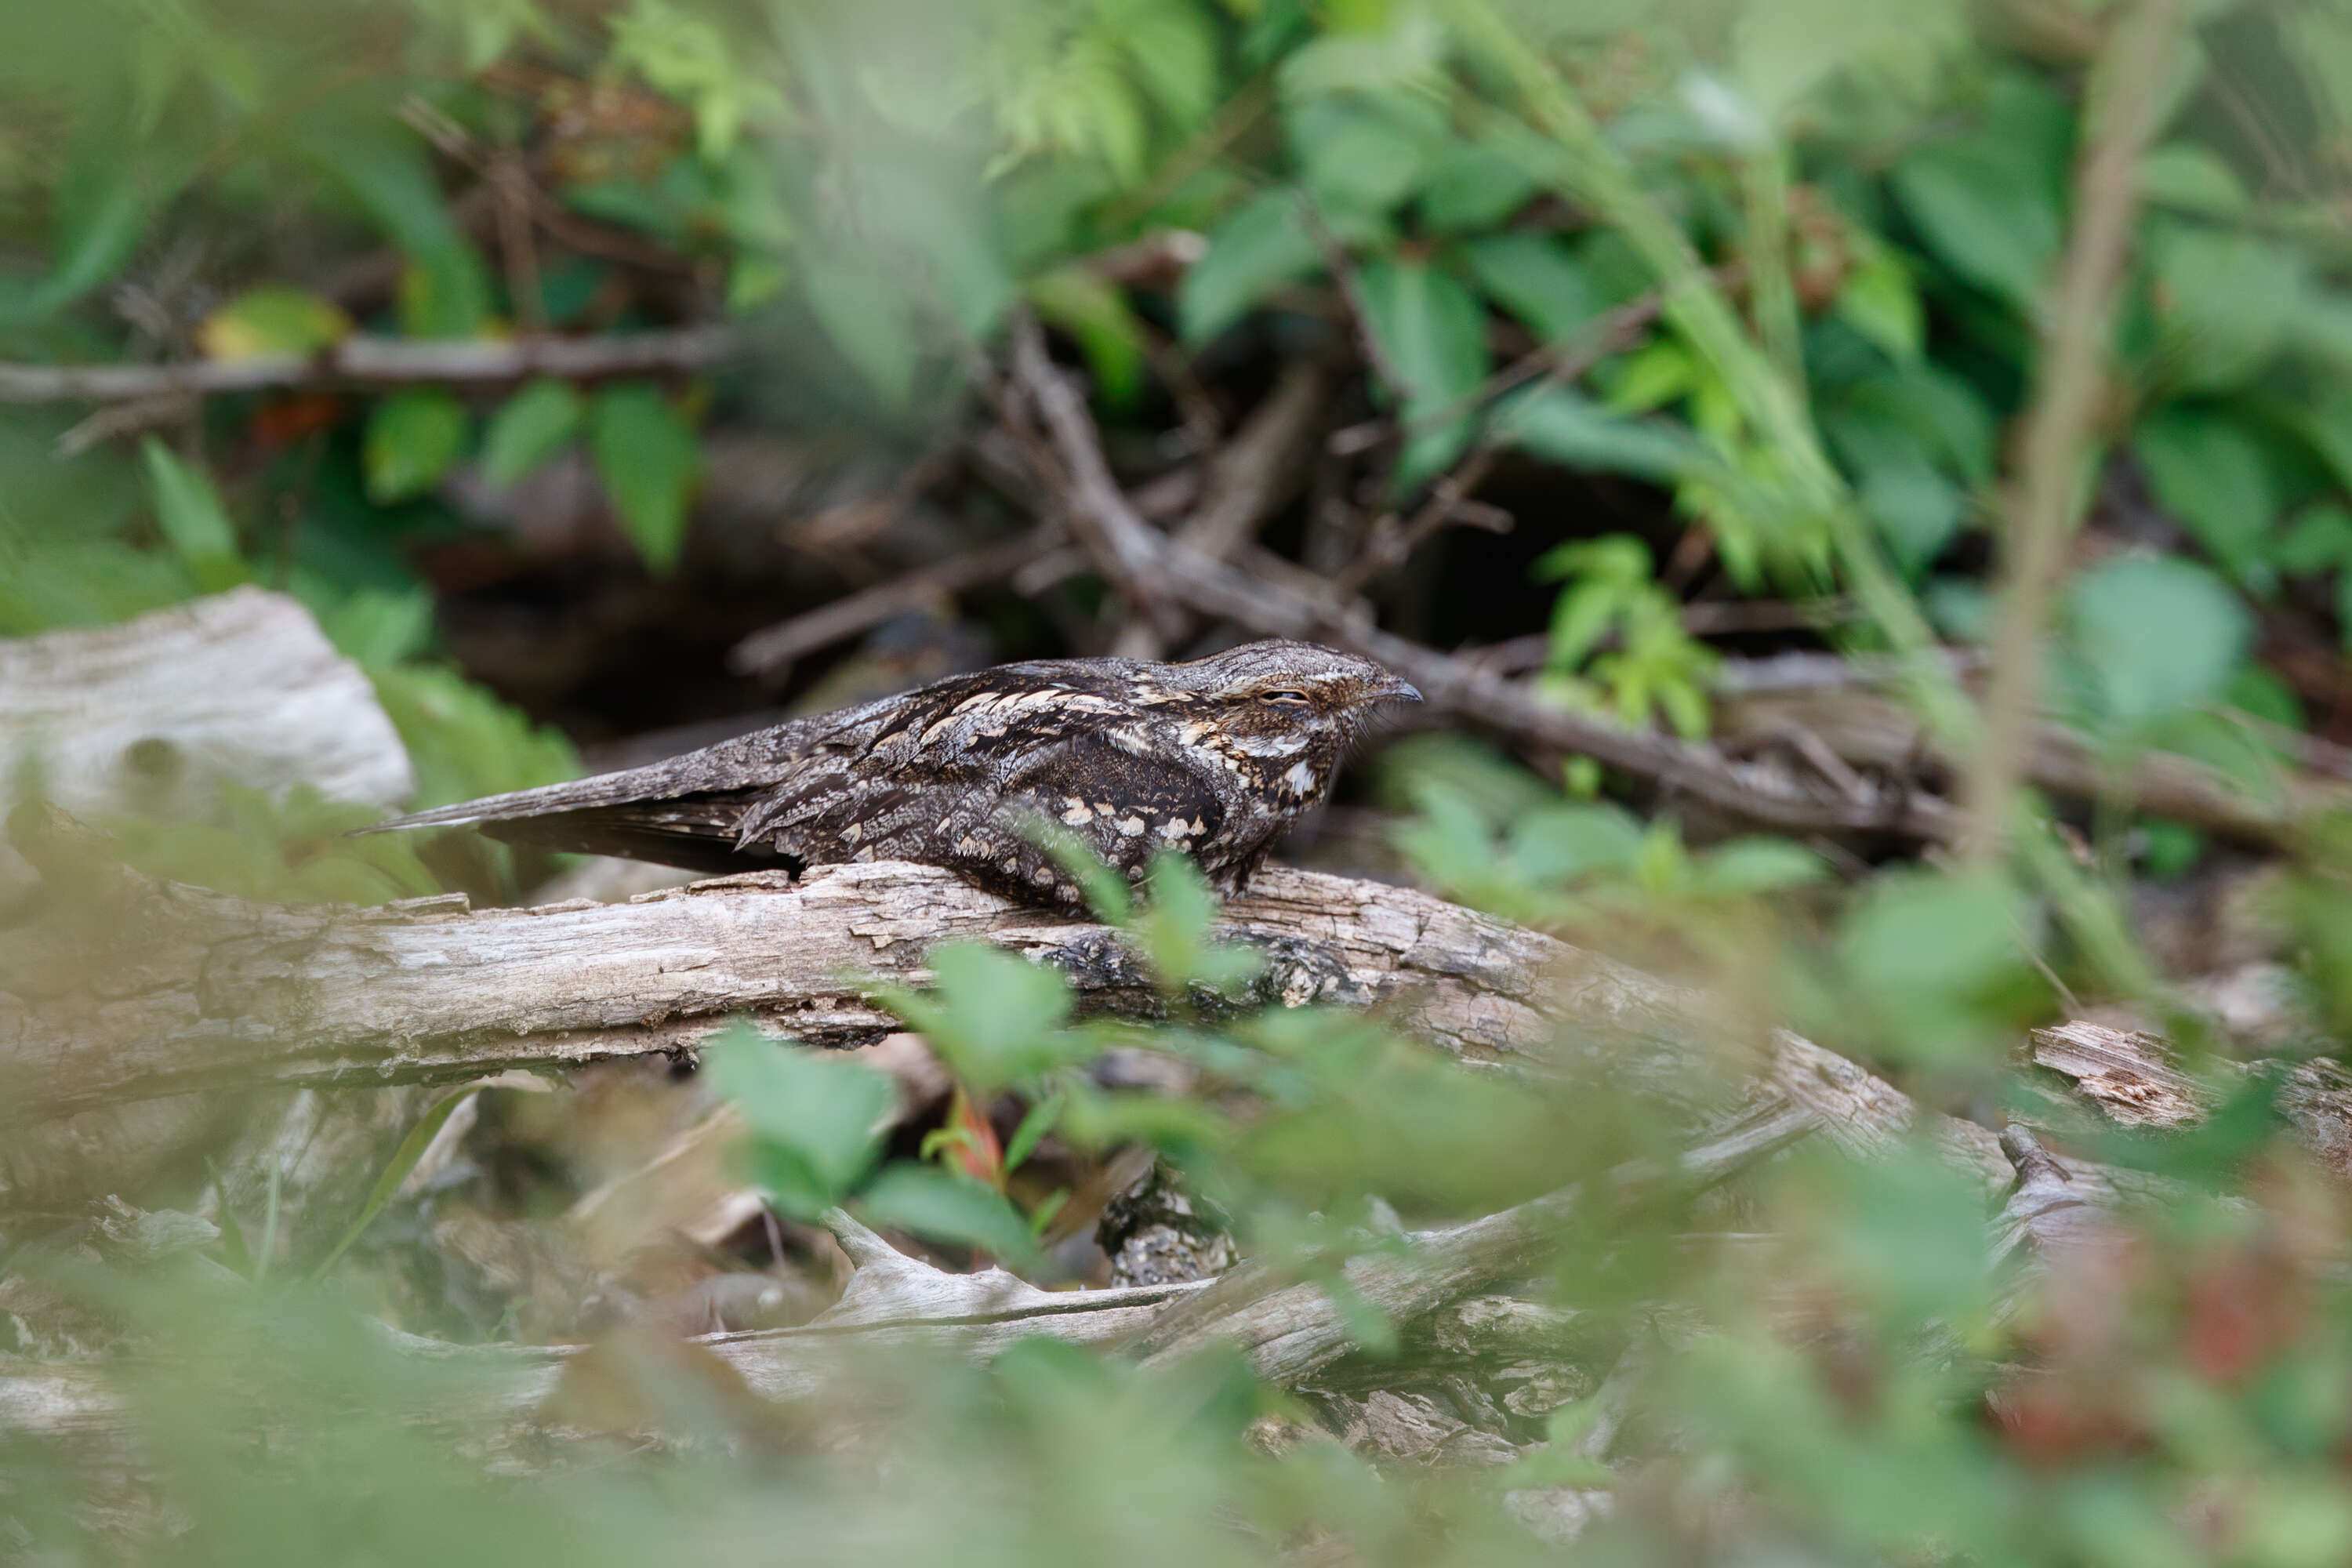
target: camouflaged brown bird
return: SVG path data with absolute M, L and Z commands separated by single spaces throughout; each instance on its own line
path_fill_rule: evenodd
M 494 837 L 558 849 L 627 857 L 714 872 L 897 858 L 946 868 L 982 886 L 1025 900 L 1082 907 L 1085 896 L 1036 840 L 1039 820 L 1059 824 L 1133 879 L 1163 847 L 1186 850 L 1221 892 L 1238 892 L 1297 816 L 1326 797 L 1347 752 L 1386 705 L 1421 695 L 1376 664 L 1314 644 L 1264 640 L 1183 664 L 1102 658 L 1006 664 L 835 712 L 797 720 L 649 766 L 442 807 L 380 824 L 366 831 L 477 824 Z

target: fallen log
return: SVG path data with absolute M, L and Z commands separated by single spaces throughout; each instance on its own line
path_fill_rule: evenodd
M 91 864 L 92 849 L 47 823 L 12 824 L 26 858 L 102 909 L 101 918 L 38 918 L 0 940 L 0 1127 L 217 1084 L 355 1086 L 465 1079 L 511 1068 L 554 1068 L 614 1058 L 688 1053 L 738 1016 L 813 1046 L 856 1046 L 898 1026 L 872 999 L 881 984 L 923 984 L 929 948 L 956 939 L 980 939 L 1062 969 L 1087 1008 L 1150 1017 L 1165 1005 L 1146 968 L 1116 930 L 1013 904 L 935 868 L 886 861 L 817 868 L 795 884 L 776 872 L 719 879 L 615 904 L 470 911 L 458 895 L 372 909 L 263 905 Z M 1256 948 L 1266 961 L 1244 1002 L 1379 1006 L 1400 1026 L 1474 1064 L 1568 1068 L 1562 1049 L 1612 1064 L 1758 1085 L 1816 1110 L 1856 1149 L 1883 1148 L 1914 1122 L 1913 1104 L 1884 1080 L 1792 1034 L 1718 1020 L 1682 990 L 1594 953 L 1408 889 L 1274 866 L 1224 910 L 1218 935 Z M 1990 1130 L 1938 1118 L 1937 1132 L 1995 1182 L 2009 1175 Z

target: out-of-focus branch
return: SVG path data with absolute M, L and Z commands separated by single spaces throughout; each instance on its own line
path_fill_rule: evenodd
M 1671 1166 L 1623 1167 L 1594 1184 L 1580 1183 L 1480 1219 L 1412 1237 L 1402 1255 L 1367 1254 L 1349 1260 L 1341 1272 L 1357 1299 L 1394 1322 L 1411 1322 L 1444 1305 L 1528 1271 L 1573 1224 L 1604 1205 L 1676 1187 L 1710 1187 L 1818 1128 L 1817 1113 L 1791 1102 L 1769 1104 Z M 1140 1342 L 1146 1365 L 1173 1362 L 1217 1343 L 1237 1343 L 1260 1376 L 1286 1387 L 1305 1381 L 1356 1346 L 1347 1313 L 1328 1289 L 1318 1283 L 1288 1284 L 1263 1265 L 1247 1265 L 1155 1314 Z
M 500 384 L 538 376 L 579 380 L 696 372 L 739 353 L 742 341 L 730 327 L 709 326 L 608 336 L 421 340 L 352 336 L 313 357 L 273 356 L 152 365 L 58 365 L 0 363 L 0 403 L 100 402 L 257 392 L 273 389 L 451 384 Z
M 1981 859 L 2004 853 L 2036 701 L 2043 637 L 2056 583 L 2083 504 L 2086 466 L 2095 450 L 2110 321 L 2132 241 L 2140 157 L 2156 132 L 2158 109 L 2167 91 L 2179 24 L 2179 0 L 2141 0 L 2112 20 L 2093 70 L 2095 112 L 2075 180 L 2074 222 L 2041 331 L 2037 385 L 2025 422 L 2006 558 L 1994 666 L 1979 742 L 1971 752 L 1965 784 L 1964 853 Z
M 1048 554 L 1062 542 L 1064 531 L 1058 521 L 1041 525 L 1015 538 L 983 546 L 910 572 L 869 589 L 839 599 L 745 637 L 729 654 L 730 668 L 744 675 L 779 676 L 800 658 L 946 597 L 1005 578 Z

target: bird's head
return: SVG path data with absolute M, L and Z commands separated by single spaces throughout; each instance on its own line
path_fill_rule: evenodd
M 1205 658 L 1166 667 L 1157 683 L 1193 714 L 1186 729 L 1198 734 L 1196 742 L 1215 750 L 1269 795 L 1302 803 L 1320 797 L 1347 751 L 1384 711 L 1422 699 L 1416 689 L 1372 661 L 1309 643 L 1273 640 L 1246 644 Z

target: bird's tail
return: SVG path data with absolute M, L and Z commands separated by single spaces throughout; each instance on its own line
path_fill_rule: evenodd
M 656 764 L 583 779 L 492 795 L 399 816 L 354 829 L 359 834 L 504 822 L 563 815 L 589 809 L 676 797 L 679 793 L 676 773 L 668 764 Z

